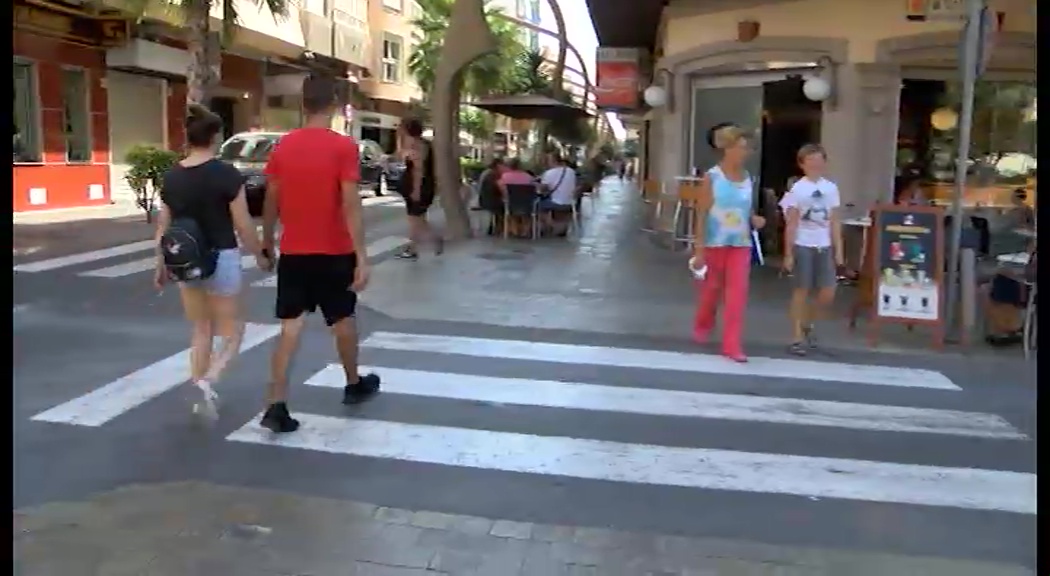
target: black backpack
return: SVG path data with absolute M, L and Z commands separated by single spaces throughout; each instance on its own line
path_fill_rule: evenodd
M 206 279 L 215 273 L 219 252 L 212 247 L 198 222 L 191 218 L 178 218 L 173 220 L 161 238 L 160 244 L 163 260 L 169 276 L 176 281 L 183 282 Z

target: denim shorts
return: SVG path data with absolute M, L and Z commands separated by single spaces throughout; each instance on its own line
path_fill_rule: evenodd
M 204 289 L 210 293 L 223 296 L 233 296 L 240 292 L 242 281 L 242 273 L 241 254 L 239 248 L 219 250 L 216 268 L 213 274 L 206 279 L 186 283 L 187 286 Z

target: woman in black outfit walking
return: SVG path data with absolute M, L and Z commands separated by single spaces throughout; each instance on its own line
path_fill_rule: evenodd
M 434 231 L 426 219 L 426 215 L 436 196 L 436 184 L 434 174 L 434 161 L 430 143 L 422 138 L 423 126 L 418 119 L 404 119 L 398 129 L 399 151 L 405 161 L 405 171 L 399 183 L 399 192 L 404 198 L 409 224 L 409 245 L 396 257 L 411 260 L 419 259 L 417 247 L 422 240 L 428 239 L 434 243 L 435 256 L 443 252 L 443 238 Z

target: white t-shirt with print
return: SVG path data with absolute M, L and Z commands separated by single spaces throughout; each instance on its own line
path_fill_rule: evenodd
M 790 208 L 798 208 L 800 217 L 794 245 L 808 247 L 831 247 L 831 218 L 832 210 L 840 206 L 840 194 L 836 184 L 824 178 L 814 181 L 808 178 L 800 178 L 784 196 L 779 204 L 786 215 Z
M 541 183 L 551 189 L 550 199 L 553 203 L 561 205 L 572 205 L 575 201 L 576 179 L 576 174 L 574 170 L 565 166 L 556 166 L 545 171 L 541 177 Z

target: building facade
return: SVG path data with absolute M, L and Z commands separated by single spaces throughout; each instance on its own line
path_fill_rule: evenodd
M 408 68 L 408 60 L 416 41 L 413 22 L 419 15 L 419 5 L 413 0 L 359 0 L 366 11 L 368 28 L 371 41 L 368 50 L 368 71 L 357 81 L 361 96 L 353 113 L 352 134 L 357 138 L 376 142 L 389 154 L 396 149 L 396 129 L 402 118 L 411 114 L 414 104 L 420 102 L 423 96 Z
M 179 15 L 165 12 L 149 12 L 136 24 L 130 23 L 131 14 L 120 14 L 116 0 L 110 8 L 44 0 L 18 0 L 15 6 L 14 69 L 14 130 L 13 205 L 15 211 L 51 209 L 134 202 L 133 192 L 126 186 L 124 157 L 132 147 L 143 144 L 178 150 L 184 146 L 186 75 L 190 60 L 181 36 Z M 347 91 L 353 91 L 349 81 L 367 68 L 365 50 L 369 33 L 345 17 L 342 0 L 296 7 L 279 19 L 250 0 L 238 0 L 239 23 L 232 42 L 224 48 L 218 72 L 221 81 L 208 105 L 223 118 L 226 135 L 257 128 L 289 129 L 300 125 L 300 83 L 307 73 L 323 73 L 347 80 Z M 212 15 L 212 30 L 221 30 L 221 3 L 215 3 Z
M 794 152 L 806 141 L 820 141 L 829 151 L 829 169 L 843 192 L 843 202 L 860 210 L 891 197 L 895 177 L 907 172 L 921 175 L 928 197 L 947 202 L 954 173 L 954 151 L 958 133 L 959 47 L 962 25 L 957 13 L 907 13 L 906 3 L 857 0 L 750 0 L 742 3 L 717 0 L 672 0 L 662 10 L 653 37 L 651 66 L 641 61 L 642 86 L 658 83 L 668 94 L 665 105 L 633 114 L 641 129 L 647 176 L 665 182 L 715 161 L 714 154 L 704 140 L 709 126 L 731 120 L 755 130 L 753 171 L 761 176 L 762 186 L 779 194 L 794 170 Z M 1014 188 L 1035 189 L 1036 66 L 1035 3 L 1031 0 L 989 0 L 989 48 L 977 93 L 966 202 L 996 205 L 1007 202 Z M 632 38 L 610 18 L 598 23 L 599 41 L 606 45 L 631 46 Z M 823 78 L 831 92 L 816 100 L 803 94 L 807 79 Z M 589 0 L 594 14 L 596 6 L 605 0 Z M 954 3 L 928 3 L 949 7 Z

